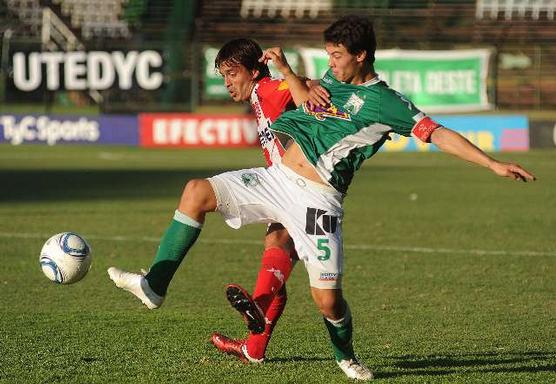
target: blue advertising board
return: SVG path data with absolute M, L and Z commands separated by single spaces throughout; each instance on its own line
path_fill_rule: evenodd
M 461 134 L 474 144 L 483 150 L 491 152 L 502 151 L 525 151 L 529 149 L 529 126 L 528 119 L 525 115 L 475 116 L 431 116 L 434 120 L 447 127 Z M 403 151 L 420 151 L 424 152 L 437 150 L 436 146 L 421 142 L 413 137 L 404 137 L 397 135 L 391 135 L 392 140 L 387 141 L 381 149 L 388 152 Z
M 0 142 L 5 142 L 15 145 L 30 143 L 54 145 L 65 144 L 100 144 L 133 145 L 138 145 L 138 125 L 137 116 L 125 115 L 107 115 L 98 117 L 82 116 L 46 115 L 1 114 L 0 119 Z
M 102 115 L 98 117 L 78 116 L 4 114 L 0 116 L 0 142 L 6 142 L 15 145 L 26 143 L 40 143 L 49 145 L 68 144 L 96 144 L 139 145 L 139 120 L 137 116 L 125 115 Z M 439 115 L 432 118 L 447 127 L 457 131 L 482 150 L 491 152 L 500 151 L 525 151 L 529 149 L 529 125 L 528 118 L 523 115 L 486 116 L 474 115 L 465 115 L 457 116 Z M 391 140 L 387 141 L 381 150 L 390 152 L 401 151 L 418 151 L 425 152 L 438 150 L 435 146 L 420 141 L 412 137 L 404 137 L 391 133 Z M 256 130 L 254 124 L 252 129 Z

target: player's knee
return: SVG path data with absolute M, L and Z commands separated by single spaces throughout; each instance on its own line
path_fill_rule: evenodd
M 339 304 L 337 300 L 333 299 L 327 299 L 329 300 L 324 300 L 320 305 L 320 311 L 324 317 L 331 319 L 338 319 L 342 317 L 342 313 L 339 309 Z
M 293 249 L 293 242 L 286 229 L 280 224 L 272 224 L 269 229 L 265 237 L 264 242 L 265 249 L 274 248 L 280 248 L 289 251 Z
M 340 290 L 320 290 L 323 291 L 320 295 L 314 297 L 319 310 L 324 317 L 335 320 L 343 317 L 344 305 L 344 301 Z
M 185 211 L 204 212 L 213 211 L 216 207 L 216 199 L 210 183 L 204 179 L 193 179 L 188 181 L 183 191 L 180 202 L 179 209 Z
M 277 232 L 273 232 L 266 235 L 264 242 L 265 249 L 274 248 L 278 248 L 283 249 L 287 251 L 291 248 L 291 240 L 286 231 L 285 234 Z

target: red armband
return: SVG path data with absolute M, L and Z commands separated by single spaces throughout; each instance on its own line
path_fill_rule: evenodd
M 416 123 L 412 129 L 412 134 L 419 139 L 424 142 L 430 143 L 430 137 L 434 130 L 441 126 L 441 125 L 436 122 L 426 115 L 425 117 L 420 120 Z

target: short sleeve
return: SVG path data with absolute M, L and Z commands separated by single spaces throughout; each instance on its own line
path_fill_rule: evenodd
M 389 88 L 384 88 L 380 96 L 379 122 L 390 126 L 394 132 L 404 136 L 410 136 L 412 135 L 425 142 L 430 142 L 430 136 L 434 130 L 441 126 L 420 110 L 408 99 L 403 95 Z

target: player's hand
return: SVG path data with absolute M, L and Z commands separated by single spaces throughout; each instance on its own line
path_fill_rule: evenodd
M 319 105 L 325 107 L 330 104 L 330 96 L 328 92 L 325 88 L 320 85 L 314 85 L 309 90 L 308 101 L 314 105 Z
M 517 181 L 524 181 L 522 182 L 532 181 L 536 180 L 535 176 L 524 169 L 520 165 L 511 163 L 507 163 L 495 161 L 489 167 L 494 173 L 500 176 L 504 177 L 508 177 L 513 179 Z
M 274 47 L 264 50 L 263 54 L 259 60 L 259 62 L 263 62 L 263 63 L 268 65 L 268 62 L 271 60 L 276 68 L 280 73 L 285 76 L 289 74 L 294 73 L 291 68 L 287 61 L 283 51 L 280 47 Z

